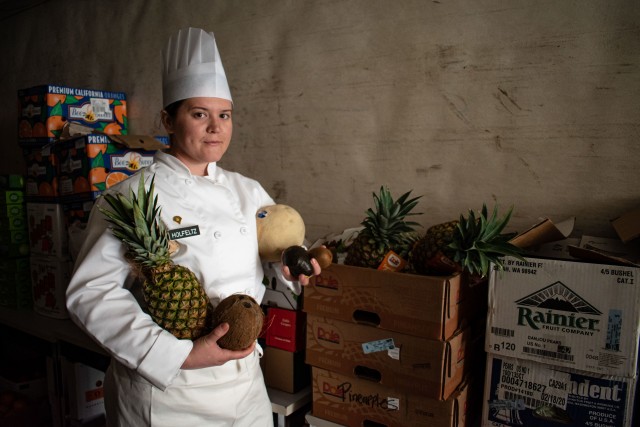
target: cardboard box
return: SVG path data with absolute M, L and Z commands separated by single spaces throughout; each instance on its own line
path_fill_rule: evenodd
M 525 250 L 525 255 L 530 257 L 539 258 L 558 259 L 571 260 L 575 261 L 576 259 L 570 253 L 570 246 L 580 246 L 580 238 L 573 238 L 573 237 L 530 247 Z
M 350 322 L 373 325 L 384 329 L 421 337 L 442 340 L 449 339 L 459 327 L 463 318 L 473 314 L 465 310 L 477 310 L 481 311 L 485 308 L 480 304 L 460 304 L 465 297 L 474 302 L 473 294 L 484 289 L 486 296 L 486 286 L 473 286 L 461 275 L 442 277 L 436 277 L 390 272 L 338 264 L 333 264 L 328 268 L 324 269 L 320 275 L 312 278 L 309 286 L 304 289 L 304 311 L 311 314 Z
M 305 419 L 309 427 L 345 427 L 345 426 L 317 417 L 309 413 L 305 417 Z
M 640 316 L 639 306 L 640 292 L 637 282 L 640 272 L 639 268 L 566 261 L 529 258 L 524 261 L 506 257 L 504 272 L 491 272 L 489 298 L 489 312 L 486 336 L 486 350 L 497 355 L 521 358 L 601 374 L 632 377 L 636 375 Z
M 32 305 L 32 301 L 29 260 L 26 256 L 21 258 L 7 258 L 0 260 L 0 306 L 15 308 L 30 308 Z
M 280 281 L 275 275 L 271 275 L 269 269 L 265 269 L 265 275 L 263 281 L 265 288 L 265 293 L 262 301 L 262 305 L 292 310 L 301 310 L 303 295 L 298 295 L 288 286 Z
M 374 425 L 383 425 L 387 427 L 461 427 L 467 425 L 467 408 L 472 408 L 468 385 L 463 383 L 449 399 L 443 401 L 419 396 L 364 380 L 357 379 L 319 368 L 312 367 L 313 413 L 315 417 L 347 426 Z
M 0 215 L 8 217 L 12 217 L 19 216 L 19 217 L 26 216 L 26 211 L 24 203 L 16 203 L 6 204 L 0 203 Z
M 63 206 L 58 203 L 30 203 L 27 203 L 27 215 L 30 249 L 31 255 L 39 255 L 62 258 L 68 257 L 69 253 L 68 242 L 68 237 L 65 222 Z
M 26 216 L 15 216 L 9 217 L 0 215 L 0 228 L 4 230 L 27 230 L 26 220 Z
M 31 256 L 30 261 L 32 293 L 33 295 L 33 308 L 35 312 L 51 317 L 56 318 L 65 319 L 69 317 L 65 302 L 65 294 L 70 278 L 70 274 L 72 270 L 72 265 L 71 261 L 52 257 L 36 256 Z
M 305 346 L 306 324 L 306 315 L 303 311 L 282 309 L 275 307 L 268 307 L 267 311 L 266 328 L 265 336 L 266 336 L 266 345 L 292 352 L 304 350 Z
M 23 175 L 17 174 L 2 174 L 0 177 L 0 189 L 20 190 L 24 189 L 24 179 Z
M 7 258 L 14 258 L 28 256 L 30 251 L 28 237 L 28 232 L 23 230 L 0 230 L 0 256 Z
M 21 394 L 32 400 L 36 400 L 41 399 L 47 396 L 47 384 L 46 377 L 28 378 L 19 379 L 17 378 L 12 378 L 4 375 L 0 375 L 0 391 L 9 391 Z
M 53 85 L 41 85 L 18 90 L 18 131 L 19 143 L 23 146 L 43 146 L 58 139 L 61 135 L 64 124 L 70 121 L 78 122 L 84 126 L 109 134 L 126 134 L 128 126 L 126 103 L 126 97 L 125 93 L 90 89 L 75 88 Z
M 65 394 L 69 407 L 69 417 L 74 420 L 87 421 L 101 416 L 105 414 L 104 400 L 104 372 L 83 364 L 70 361 L 62 357 L 62 372 L 65 379 L 64 383 L 67 387 Z
M 389 331 L 374 327 L 309 315 L 307 325 L 307 339 L 306 362 L 311 365 L 349 376 L 371 381 L 383 386 L 396 388 L 413 394 L 426 396 L 436 399 L 447 399 L 456 389 L 463 380 L 465 354 L 470 337 L 468 329 L 459 332 L 446 341 L 433 340 Z
M 291 352 L 277 348 L 268 346 L 264 348 L 264 354 L 261 361 L 266 386 L 290 393 L 296 393 L 311 383 L 311 367 L 304 362 L 304 352 Z
M 25 193 L 29 201 L 50 202 L 56 202 L 59 196 L 58 189 L 58 175 L 59 161 L 56 153 L 53 149 L 53 146 L 50 144 L 42 147 L 27 147 L 23 148 L 23 156 L 26 166 L 25 189 Z
M 556 367 L 540 363 L 493 355 L 489 355 L 487 362 L 487 374 L 485 380 L 484 402 L 482 420 L 482 425 L 488 427 L 525 426 L 548 427 L 566 426 L 585 427 L 631 427 L 637 379 L 633 378 L 600 375 Z
M 0 190 L 0 204 L 20 204 L 24 203 L 24 190 Z
M 616 232 L 623 243 L 627 243 L 639 237 L 640 237 L 640 208 L 626 213 L 611 221 L 611 223 Z
M 59 185 L 58 192 L 63 201 L 95 199 L 104 191 L 138 171 L 152 163 L 155 152 L 168 147 L 152 136 L 136 135 L 116 135 L 90 134 L 81 137 L 61 142 L 56 145 L 56 150 L 59 161 L 58 181 Z

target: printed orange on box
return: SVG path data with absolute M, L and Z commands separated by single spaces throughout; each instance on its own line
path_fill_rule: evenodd
M 165 144 L 155 138 L 148 136 L 119 136 L 111 135 L 91 134 L 82 137 L 57 143 L 56 150 L 59 161 L 58 184 L 58 192 L 63 201 L 95 199 L 104 191 L 138 171 L 152 163 L 155 151 L 168 148 Z
M 128 127 L 126 107 L 126 97 L 125 93 L 90 89 L 73 88 L 54 85 L 40 85 L 18 91 L 18 104 L 19 108 L 18 121 L 18 135 L 20 144 L 24 146 L 42 146 L 57 139 L 60 135 L 65 122 L 73 121 L 107 134 L 126 135 Z

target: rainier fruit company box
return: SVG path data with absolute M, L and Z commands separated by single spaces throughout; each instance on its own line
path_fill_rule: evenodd
M 636 376 L 640 309 L 638 310 L 640 295 L 638 287 L 639 268 L 599 264 L 530 258 L 522 261 L 506 257 L 505 271 L 495 271 L 491 273 L 489 291 L 489 309 L 486 338 L 486 351 L 495 355 L 514 357 L 601 374 L 630 377 Z
M 633 406 L 636 390 L 636 378 L 621 377 L 595 374 L 529 361 L 493 355 L 489 355 L 487 362 L 482 423 L 484 427 L 526 426 L 545 427 L 571 426 L 578 427 L 632 427 Z
M 108 134 L 127 134 L 128 127 L 126 105 L 126 95 L 121 92 L 113 92 L 101 90 L 75 88 L 53 85 L 42 85 L 18 90 L 18 105 L 19 109 L 18 130 L 19 143 L 24 146 L 41 146 L 54 141 L 60 136 L 65 122 L 74 121 L 86 126 Z
M 312 278 L 309 286 L 304 289 L 303 309 L 307 313 L 345 321 L 376 326 L 384 329 L 432 339 L 443 340 L 450 338 L 459 327 L 463 318 L 467 316 L 465 299 L 470 300 L 472 294 L 477 293 L 462 275 L 437 277 L 381 271 L 365 268 L 349 266 L 334 263 L 319 275 Z M 479 297 L 477 307 L 486 308 L 486 301 Z

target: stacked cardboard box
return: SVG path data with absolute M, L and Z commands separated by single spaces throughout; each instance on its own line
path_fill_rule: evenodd
M 300 297 L 275 277 L 265 277 L 266 292 L 262 302 L 263 308 L 266 313 L 265 324 L 262 341 L 264 348 L 264 355 L 261 361 L 266 384 L 269 387 L 289 393 L 296 393 L 308 386 L 311 380 L 310 368 L 305 362 L 305 344 L 306 316 L 302 309 Z
M 22 175 L 5 175 L 0 177 L 0 306 L 15 308 L 31 308 L 31 289 L 29 277 L 29 249 L 27 233 L 27 218 L 24 197 L 24 180 Z
M 462 274 L 446 277 L 430 277 L 332 264 L 304 290 L 304 310 L 307 314 L 307 363 L 312 366 L 313 416 L 342 425 L 360 425 L 370 423 L 388 426 L 469 426 L 479 417 L 475 408 L 482 394 L 474 390 L 467 366 L 482 359 L 482 340 L 476 340 L 484 334 L 472 328 L 473 323 L 484 325 L 482 318 L 486 312 L 486 282 L 470 284 Z
M 65 406 L 68 410 L 68 416 L 74 425 L 87 425 L 93 420 L 105 421 L 103 419 L 105 414 L 104 397 L 104 379 L 105 373 L 92 367 L 78 362 L 74 362 L 64 357 L 62 359 L 62 373 L 66 380 L 63 395 Z
M 18 144 L 22 147 L 26 164 L 26 179 L 25 192 L 34 310 L 42 314 L 58 318 L 68 318 L 65 306 L 64 293 L 69 280 L 74 257 L 82 242 L 83 230 L 94 202 L 102 192 L 151 163 L 155 152 L 166 147 L 166 143 L 153 137 L 128 135 L 127 102 L 125 93 L 91 89 L 73 88 L 55 85 L 41 85 L 18 91 L 19 118 Z
M 640 301 L 640 290 L 637 285 L 640 267 L 535 258 L 528 258 L 524 261 L 507 258 L 505 271 L 491 273 L 489 296 L 489 314 L 486 333 L 487 371 L 484 393 L 483 426 L 537 425 L 541 427 L 563 425 L 595 427 L 631 427 L 636 393 L 640 313 L 637 308 Z

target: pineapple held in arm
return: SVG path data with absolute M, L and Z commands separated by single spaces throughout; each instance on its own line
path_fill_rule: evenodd
M 348 248 L 345 264 L 350 265 L 377 269 L 388 252 L 393 249 L 401 258 L 407 256 L 415 239 L 415 228 L 419 223 L 404 220 L 407 216 L 420 214 L 411 212 L 416 205 L 419 197 L 409 199 L 410 191 L 404 194 L 394 201 L 388 189 L 381 187 L 379 195 L 373 194 L 375 210 L 370 208 L 366 211 L 367 216 L 361 224 L 365 227 Z
M 113 225 L 112 233 L 125 244 L 127 249 L 126 257 L 143 277 L 143 293 L 149 314 L 157 324 L 178 338 L 195 339 L 207 332 L 207 319 L 211 312 L 211 306 L 206 292 L 193 272 L 184 266 L 173 264 L 169 248 L 170 242 L 167 228 L 160 218 L 160 208 L 157 203 L 157 195 L 154 195 L 154 178 L 151 179 L 149 190 L 145 190 L 145 180 L 142 174 L 137 192 L 130 188 L 129 196 L 105 194 L 104 199 L 110 205 L 111 209 L 98 208 Z
M 514 256 L 522 260 L 521 250 L 508 241 L 514 236 L 510 234 L 502 234 L 504 229 L 510 220 L 513 208 L 511 208 L 503 218 L 498 218 L 496 205 L 490 218 L 485 204 L 481 211 L 478 217 L 473 210 L 469 210 L 468 217 L 460 215 L 460 219 L 447 222 L 430 227 L 422 238 L 416 242 L 410 256 L 410 263 L 417 274 L 428 275 L 447 275 L 463 271 L 483 278 L 488 275 L 491 263 L 495 264 L 499 269 L 503 269 L 502 256 Z

